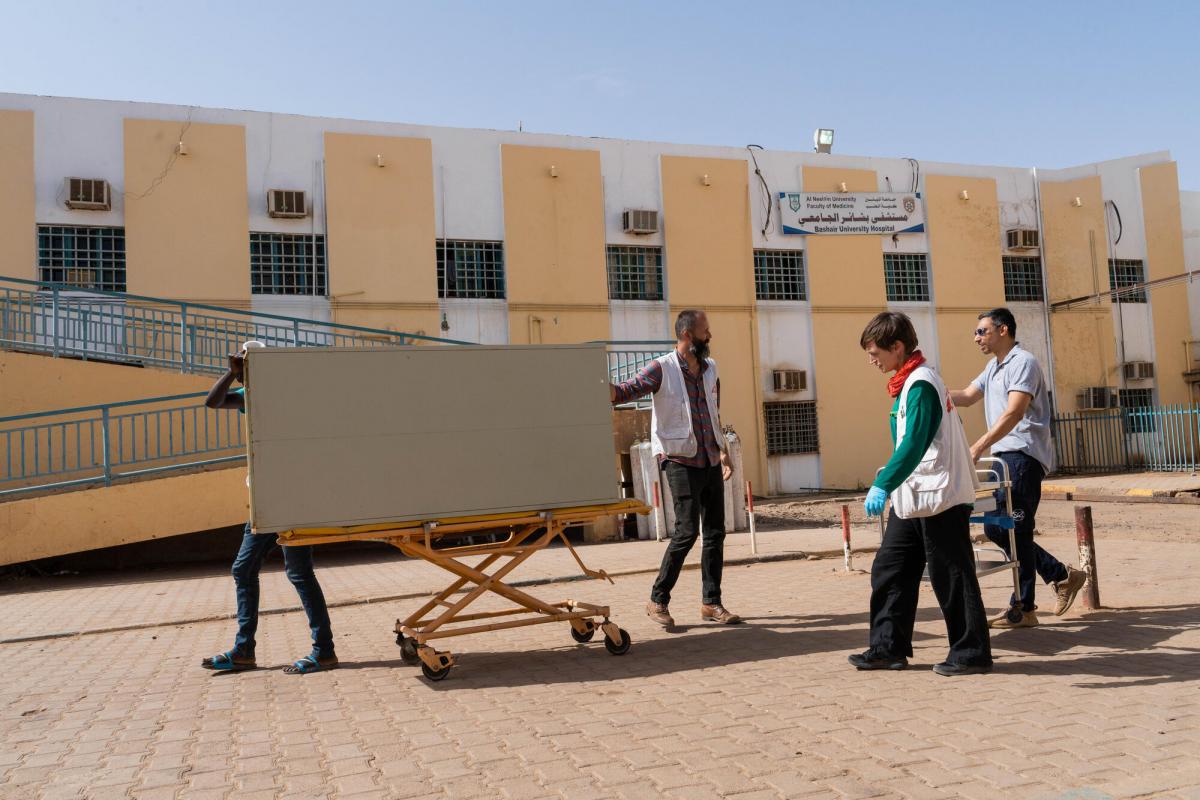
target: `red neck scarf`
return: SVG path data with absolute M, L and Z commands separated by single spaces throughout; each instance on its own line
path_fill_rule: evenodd
M 917 367 L 925 363 L 926 359 L 919 349 L 914 351 L 896 372 L 888 381 L 888 391 L 891 397 L 895 398 L 899 396 L 908 377 Z

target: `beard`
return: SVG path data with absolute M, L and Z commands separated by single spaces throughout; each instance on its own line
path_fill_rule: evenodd
M 691 352 L 697 359 L 699 361 L 703 362 L 708 356 L 710 351 L 709 340 L 701 341 L 695 341 L 694 339 L 690 348 Z

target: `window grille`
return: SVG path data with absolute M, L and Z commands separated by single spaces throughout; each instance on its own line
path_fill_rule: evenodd
M 1040 256 L 1012 256 L 1006 255 L 1002 257 L 1006 302 L 1040 302 L 1044 300 Z
M 259 294 L 325 296 L 327 292 L 327 273 L 325 235 L 319 234 L 300 234 L 261 232 L 250 232 L 251 293 Z
M 1142 260 L 1128 259 L 1109 259 L 1109 267 L 1110 287 L 1115 290 L 1112 295 L 1113 302 L 1130 303 L 1147 303 L 1147 296 L 1145 288 L 1122 292 L 1118 290 L 1145 283 L 1145 277 L 1144 264 Z
M 754 250 L 754 260 L 757 300 L 807 301 L 807 290 L 805 268 L 804 251 Z
M 884 259 L 885 277 L 887 300 L 893 302 L 928 302 L 930 298 L 929 287 L 928 262 L 926 254 L 894 253 L 886 253 Z
M 38 225 L 38 263 L 40 280 L 62 283 L 78 289 L 126 292 L 126 266 L 125 229 L 121 227 L 101 227 L 58 225 Z
M 662 248 L 652 246 L 607 245 L 606 256 L 609 287 L 609 298 L 613 300 L 650 300 L 655 301 L 663 299 L 663 269 Z
M 765 423 L 768 455 L 819 453 L 819 446 L 816 407 L 815 401 L 788 401 L 786 402 L 769 402 L 764 404 Z
M 502 241 L 438 240 L 436 246 L 438 298 L 505 299 L 505 289 L 504 246 Z

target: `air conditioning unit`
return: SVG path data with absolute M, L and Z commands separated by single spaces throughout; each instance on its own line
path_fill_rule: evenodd
M 622 213 L 622 225 L 624 233 L 641 234 L 657 233 L 658 229 L 658 210 L 628 209 Z
M 1040 245 L 1039 232 L 1036 228 L 1015 228 L 1006 230 L 1006 247 L 1010 250 L 1033 250 L 1038 249 Z
M 302 218 L 307 216 L 306 196 L 303 190 L 293 190 L 271 189 L 268 193 L 268 215 L 274 218 Z
M 783 369 L 785 370 L 773 370 L 773 390 L 778 393 L 791 393 L 804 391 L 807 387 L 806 372 L 802 370 Z
M 1077 395 L 1077 406 L 1080 411 L 1103 410 L 1118 407 L 1117 392 L 1111 387 L 1088 387 L 1081 390 Z
M 1154 364 L 1151 362 L 1138 361 L 1134 362 L 1128 362 L 1123 365 L 1124 373 L 1125 380 L 1148 380 L 1154 378 Z
M 111 206 L 111 196 L 109 184 L 105 179 L 95 179 L 68 177 L 65 182 L 66 206 L 71 209 L 84 210 L 109 210 Z

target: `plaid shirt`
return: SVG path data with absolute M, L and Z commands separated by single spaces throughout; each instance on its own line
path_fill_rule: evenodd
M 703 374 L 708 364 L 702 360 L 698 374 L 693 375 L 689 370 L 686 362 L 682 357 L 679 361 L 688 396 L 694 434 L 698 445 L 696 455 L 692 457 L 676 456 L 660 456 L 660 460 L 669 460 L 688 467 L 701 468 L 718 465 L 721 450 L 716 437 L 718 433 L 713 430 L 704 389 Z M 625 403 L 658 391 L 663 381 L 663 369 L 660 361 L 654 360 L 641 370 L 635 377 L 616 386 L 616 404 Z M 714 393 L 719 411 L 720 403 L 720 382 L 718 378 Z

